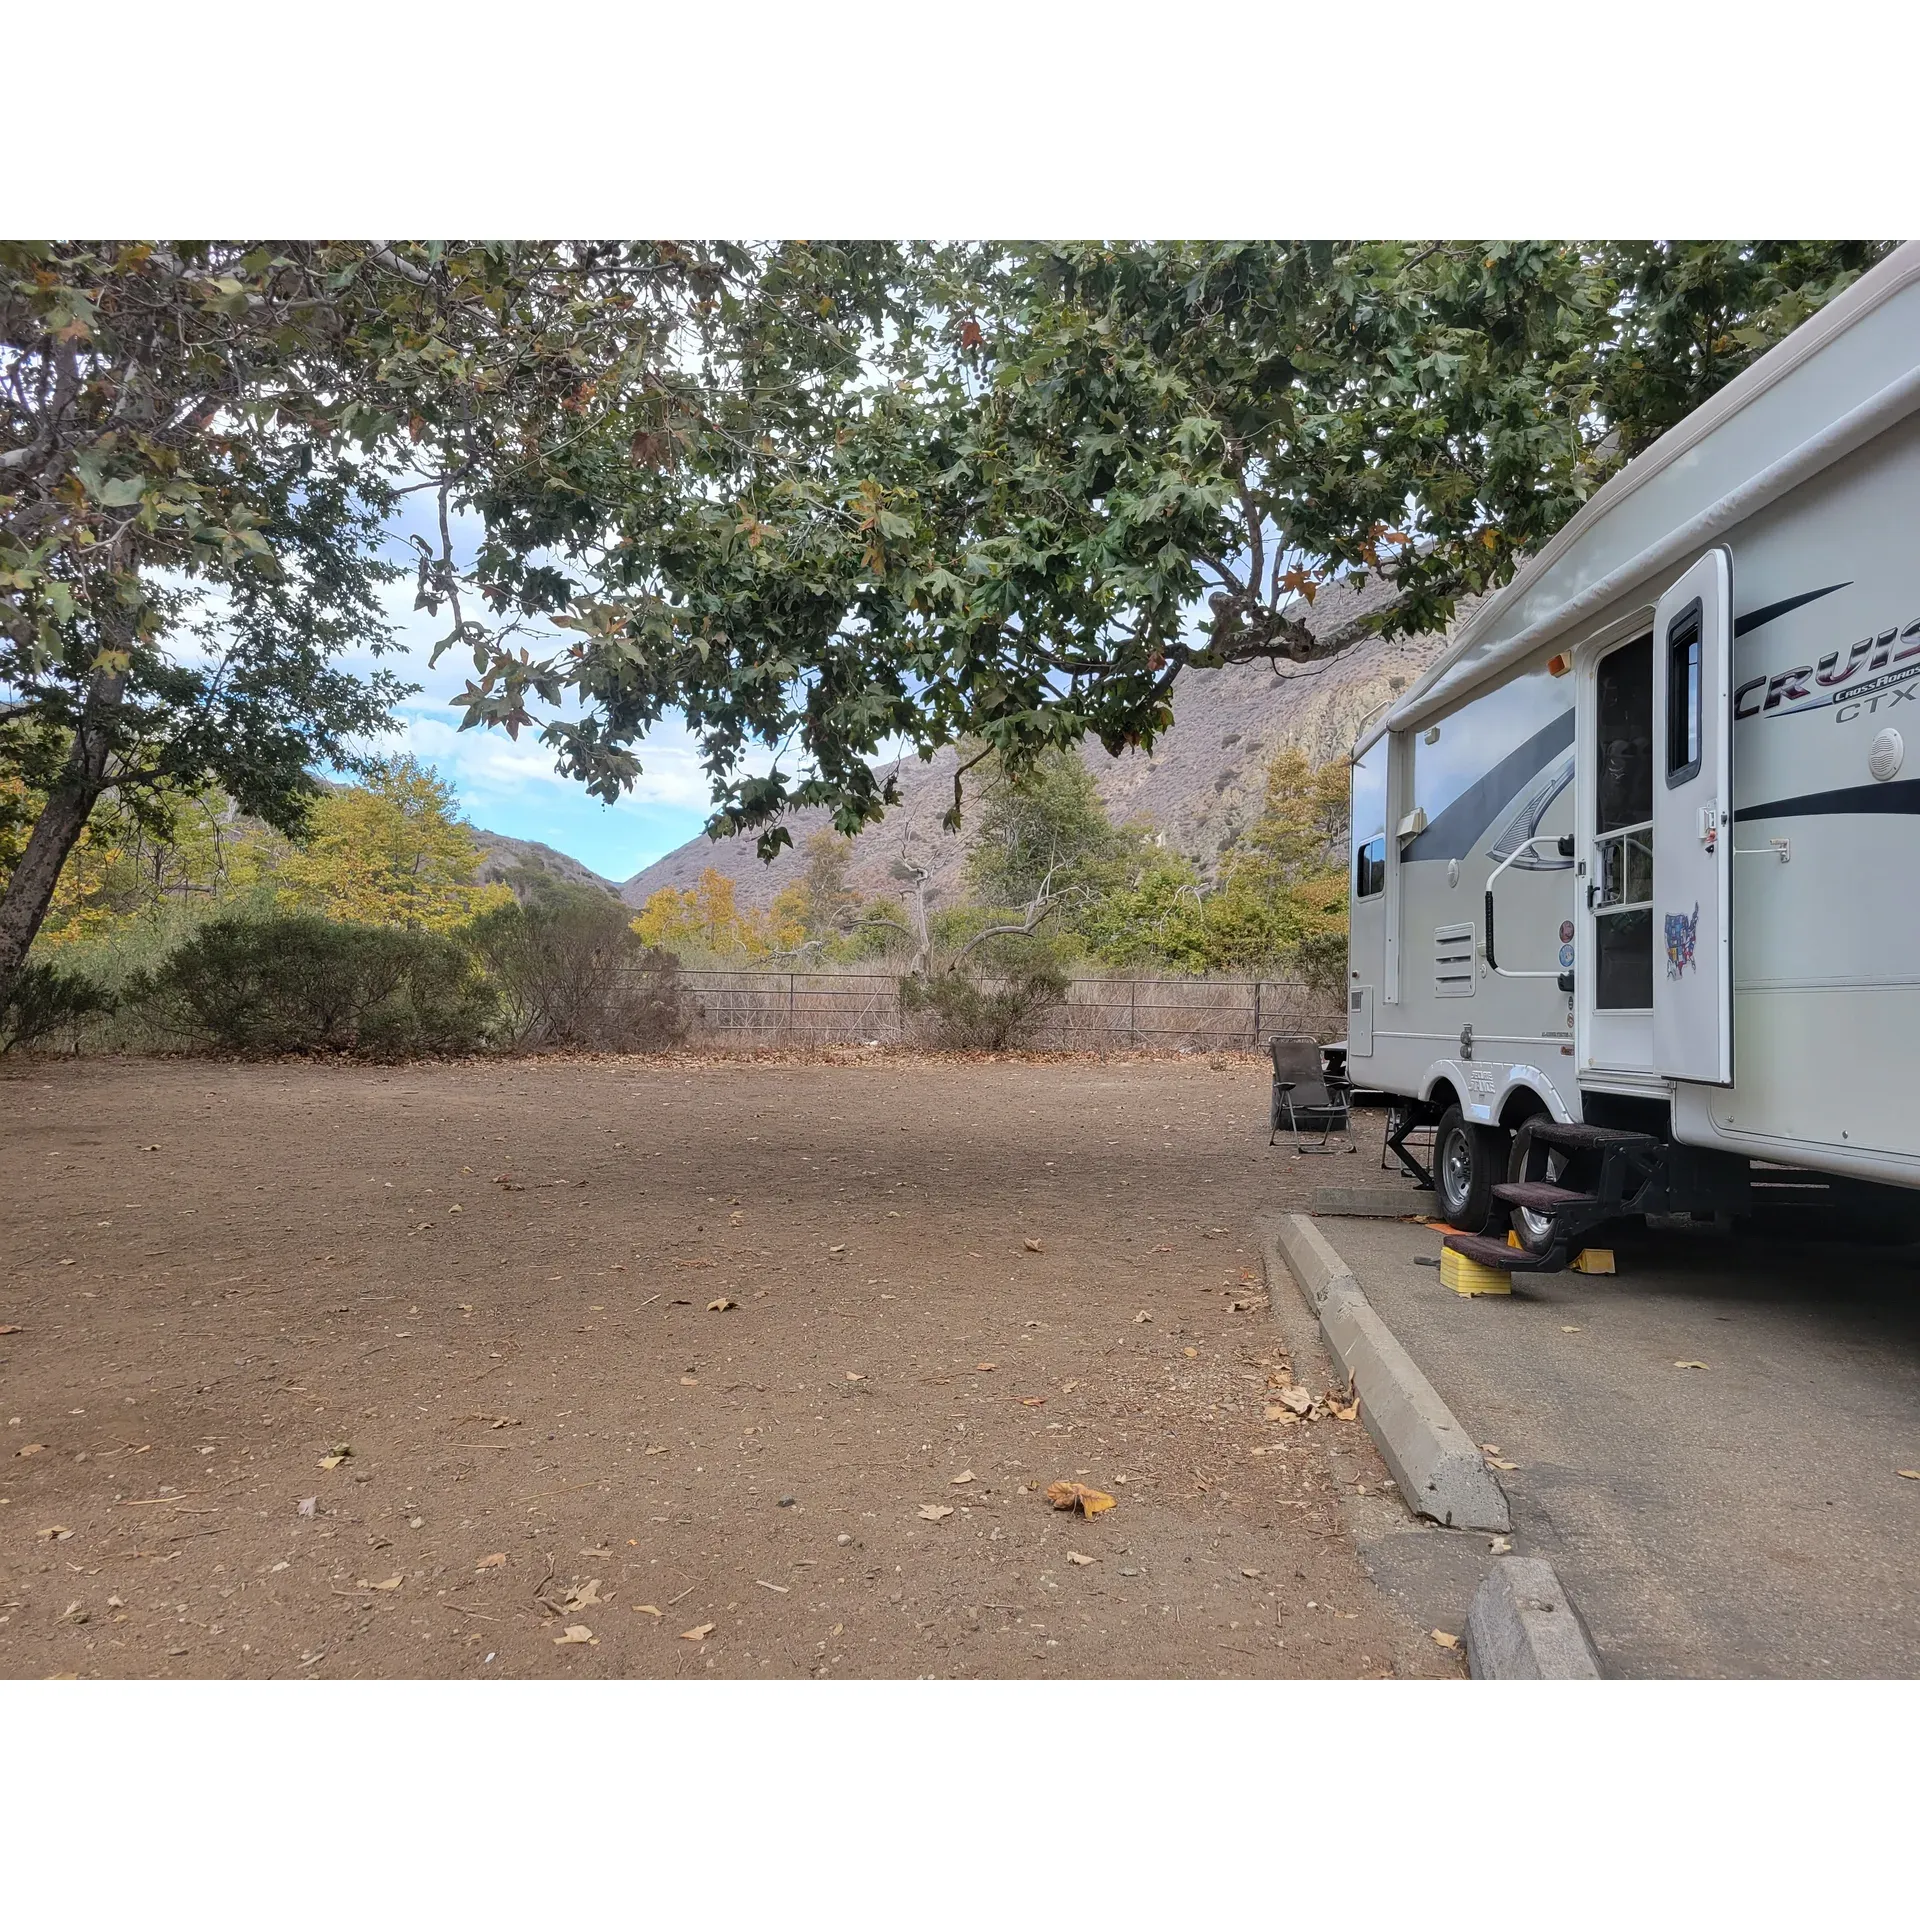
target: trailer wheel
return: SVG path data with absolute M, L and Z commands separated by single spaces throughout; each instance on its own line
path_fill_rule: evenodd
M 1510 1227 L 1527 1252 L 1538 1255 L 1546 1253 L 1553 1246 L 1558 1230 L 1552 1215 L 1516 1206 L 1511 1209 Z M 1530 1179 L 1528 1164 L 1531 1157 L 1533 1125 L 1531 1119 L 1522 1125 L 1513 1138 L 1506 1179 L 1518 1185 Z M 1560 1184 L 1569 1158 L 1564 1152 L 1554 1148 L 1547 1155 L 1546 1168 L 1539 1177 L 1547 1183 Z
M 1492 1186 L 1504 1173 L 1504 1154 L 1499 1151 L 1501 1130 L 1469 1124 L 1456 1104 L 1442 1114 L 1436 1126 L 1432 1155 L 1432 1176 L 1443 1217 L 1456 1229 L 1477 1234 L 1485 1228 L 1492 1203 Z

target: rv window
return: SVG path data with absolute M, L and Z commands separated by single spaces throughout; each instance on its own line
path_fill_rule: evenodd
M 1670 624 L 1667 699 L 1667 786 L 1680 786 L 1697 775 L 1701 766 L 1701 645 L 1700 610 L 1697 602 Z
M 1383 734 L 1353 766 L 1350 829 L 1354 851 L 1354 895 L 1360 900 L 1384 893 L 1386 873 L 1386 784 L 1389 737 Z

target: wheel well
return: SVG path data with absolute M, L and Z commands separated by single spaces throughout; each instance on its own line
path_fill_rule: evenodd
M 1511 1090 L 1499 1116 L 1499 1124 L 1510 1130 L 1516 1130 L 1528 1120 L 1536 1118 L 1552 1118 L 1551 1112 L 1545 1101 L 1531 1088 L 1521 1085 Z
M 1458 1106 L 1465 1112 L 1466 1104 L 1465 1099 L 1447 1076 L 1441 1075 L 1432 1083 L 1420 1104 L 1426 1108 L 1429 1121 L 1437 1121 L 1450 1106 Z

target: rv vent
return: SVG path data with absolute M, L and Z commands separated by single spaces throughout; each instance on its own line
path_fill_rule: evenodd
M 1468 997 L 1473 995 L 1476 959 L 1475 950 L 1475 931 L 1470 922 L 1436 927 L 1434 934 L 1434 972 L 1436 997 Z

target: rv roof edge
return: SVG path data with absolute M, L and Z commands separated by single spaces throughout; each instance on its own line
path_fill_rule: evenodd
M 1678 528 L 1533 625 L 1489 647 L 1478 659 L 1454 661 L 1465 670 L 1452 677 L 1442 670 L 1424 690 L 1416 688 L 1392 710 L 1379 731 L 1415 727 L 1637 587 L 1653 584 L 1657 577 L 1804 480 L 1838 460 L 1920 406 L 1920 367 L 1914 369 Z
M 1920 368 L 1910 367 L 1725 492 L 1682 524 L 1512 635 L 1492 639 L 1488 631 L 1541 584 L 1567 554 L 1640 487 L 1673 465 L 1839 337 L 1920 280 L 1920 241 L 1898 249 L 1610 480 L 1508 585 L 1477 608 L 1448 649 L 1352 748 L 1356 758 L 1384 733 L 1418 725 L 1641 583 L 1646 582 L 1826 465 L 1830 465 L 1920 405 Z

